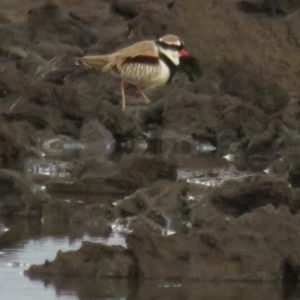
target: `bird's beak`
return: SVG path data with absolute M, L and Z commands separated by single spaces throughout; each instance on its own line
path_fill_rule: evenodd
M 180 52 L 181 57 L 185 57 L 189 56 L 189 54 L 185 49 L 181 49 Z

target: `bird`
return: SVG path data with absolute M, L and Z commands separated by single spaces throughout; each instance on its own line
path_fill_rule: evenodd
M 126 99 L 124 86 L 125 82 L 135 85 L 135 86 L 148 105 L 150 100 L 143 91 L 146 89 L 152 89 L 165 84 L 171 80 L 180 65 L 180 59 L 189 57 L 189 53 L 184 47 L 183 41 L 177 36 L 172 34 L 168 34 L 155 40 L 144 40 L 136 43 L 111 53 L 102 55 L 89 55 L 75 58 L 76 64 L 81 64 L 101 70 L 103 72 L 108 72 L 115 75 L 121 79 L 120 87 L 122 97 L 121 104 L 123 112 L 126 108 Z

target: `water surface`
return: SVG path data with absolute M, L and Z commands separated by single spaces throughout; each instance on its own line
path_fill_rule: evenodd
M 65 300 L 93 300 L 97 299 L 110 300 L 178 300 L 255 300 L 271 300 L 300 299 L 300 293 L 297 287 L 286 288 L 279 284 L 265 283 L 240 283 L 228 282 L 224 283 L 203 282 L 199 283 L 147 281 L 140 284 L 128 284 L 126 280 L 97 279 L 85 278 L 44 278 L 44 280 L 31 280 L 22 273 L 32 264 L 42 264 L 46 259 L 53 260 L 58 250 L 66 251 L 78 249 L 83 241 L 90 241 L 99 242 L 109 245 L 122 245 L 126 247 L 124 237 L 115 232 L 109 238 L 91 237 L 84 232 L 69 224 L 56 224 L 52 227 L 43 225 L 41 220 L 15 220 L 1 219 L 2 229 L 8 228 L 20 233 L 20 242 L 13 247 L 0 250 L 0 300 L 18 299 L 23 300 L 52 300 L 56 299 Z M 240 179 L 254 174 L 237 172 L 228 165 L 227 161 L 213 153 L 209 153 L 198 155 L 183 155 L 179 153 L 177 157 L 178 165 L 178 179 L 187 180 L 190 184 L 191 197 L 196 196 L 204 189 L 220 184 L 228 179 Z M 63 177 L 68 179 L 68 175 L 66 165 L 60 162 L 45 160 L 42 165 L 38 162 L 30 161 L 27 171 L 38 178 L 37 187 L 44 187 L 40 176 L 49 177 Z M 117 200 L 116 196 L 82 195 L 77 193 L 69 195 L 62 193 L 58 198 L 65 201 L 75 201 L 83 205 L 103 201 L 108 204 Z

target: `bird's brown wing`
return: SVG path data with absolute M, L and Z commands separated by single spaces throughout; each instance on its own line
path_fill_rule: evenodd
M 123 64 L 130 63 L 138 63 L 153 64 L 158 63 L 158 50 L 156 46 L 154 41 L 141 41 L 110 54 L 100 55 L 94 55 L 81 57 L 76 59 L 76 63 L 81 63 L 88 66 L 93 67 L 100 69 L 105 72 L 110 71 L 119 72 L 120 68 Z
M 152 64 L 158 62 L 158 51 L 157 46 L 156 46 L 154 41 L 142 41 L 134 44 L 130 46 L 124 48 L 120 50 L 115 53 L 116 62 L 115 62 L 117 67 L 121 66 L 122 64 L 131 62 Z
M 77 64 L 82 64 L 87 66 L 92 67 L 99 69 L 103 71 L 107 71 L 109 70 L 109 65 L 111 60 L 109 55 L 93 55 L 89 56 L 86 56 L 78 58 L 75 58 L 76 65 Z M 107 69 L 108 67 L 108 70 L 105 69 Z

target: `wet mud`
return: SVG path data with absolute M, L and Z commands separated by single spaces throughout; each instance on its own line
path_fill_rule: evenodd
M 56 277 L 80 277 L 116 279 L 142 286 L 144 279 L 183 281 L 227 280 L 272 281 L 286 284 L 298 282 L 300 274 L 300 221 L 299 217 L 300 139 L 299 114 L 300 110 L 299 81 L 299 30 L 297 18 L 299 6 L 297 1 L 265 1 L 252 4 L 236 1 L 106 1 L 44 2 L 31 0 L 19 6 L 19 1 L 2 1 L 0 25 L 0 215 L 9 220 L 32 219 L 41 223 L 49 234 L 74 228 L 90 236 L 107 238 L 116 233 L 124 237 L 125 245 L 106 245 L 87 241 L 77 250 L 57 253 L 55 259 L 31 266 L 26 272 L 29 278 L 45 280 L 59 286 Z M 132 87 L 127 87 L 128 105 L 125 112 L 121 111 L 118 79 L 110 75 L 75 65 L 74 58 L 85 54 L 105 53 L 143 39 L 156 38 L 167 33 L 179 34 L 185 42 L 186 47 L 200 66 L 195 77 L 190 76 L 191 69 L 183 69 L 176 74 L 171 83 L 150 92 L 151 104 L 145 105 Z M 11 247 L 28 238 L 19 226 L 0 231 L 0 249 Z

